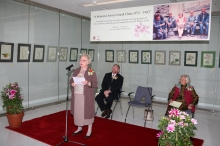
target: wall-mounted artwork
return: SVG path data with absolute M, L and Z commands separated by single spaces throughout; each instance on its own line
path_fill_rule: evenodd
M 141 53 L 141 63 L 144 64 L 152 64 L 152 51 L 150 50 L 142 50 Z
M 88 54 L 90 57 L 92 62 L 93 60 L 94 62 L 94 56 L 95 50 L 93 49 L 88 49 Z
M 13 56 L 14 44 L 12 43 L 5 43 L 1 42 L 0 45 L 0 62 L 13 62 Z
M 105 61 L 108 62 L 114 62 L 114 50 L 106 50 L 105 53 Z
M 192 66 L 196 67 L 197 65 L 197 61 L 198 51 L 185 51 L 184 60 L 184 66 Z
M 179 51 L 169 51 L 169 65 L 175 65 L 180 66 L 181 62 L 181 52 Z
M 48 46 L 47 55 L 47 61 L 50 62 L 56 62 L 57 60 L 57 53 L 58 47 L 52 46 Z
M 45 46 L 43 45 L 34 45 L 33 61 L 34 62 L 44 62 L 44 54 Z
M 87 54 L 87 49 L 81 49 L 80 51 L 80 55 Z
M 137 50 L 129 50 L 129 63 L 138 63 L 139 56 L 137 55 L 139 55 L 139 51 Z
M 59 61 L 65 61 L 63 62 L 67 61 L 68 53 L 68 48 L 66 47 L 60 47 L 59 57 Z
M 78 48 L 71 48 L 70 51 L 70 56 L 69 61 L 77 61 L 78 52 Z
M 126 63 L 126 51 L 124 50 L 117 50 L 117 62 L 120 63 Z
M 18 44 L 18 49 L 17 58 L 17 62 L 30 62 L 30 57 L 31 49 L 31 45 L 29 44 Z
M 155 60 L 155 64 L 160 65 L 165 65 L 166 63 L 166 51 L 155 51 L 155 58 L 154 56 Z
M 208 68 L 214 68 L 215 66 L 215 58 L 216 52 L 214 51 L 202 51 L 201 54 L 201 67 Z

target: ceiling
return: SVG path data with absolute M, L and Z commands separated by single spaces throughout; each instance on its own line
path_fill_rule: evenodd
M 164 4 L 168 3 L 183 2 L 190 1 L 188 0 L 136 0 L 118 3 L 108 4 L 104 5 L 100 5 L 88 7 L 82 7 L 82 5 L 88 4 L 92 4 L 93 2 L 93 0 L 31 0 L 31 1 L 45 5 L 60 9 L 66 11 L 83 16 L 90 18 L 91 11 L 98 11 L 108 9 L 114 9 L 130 7 L 144 6 L 151 5 Z M 212 12 L 219 13 L 220 15 L 220 0 L 212 0 Z M 110 0 L 96 0 L 97 4 L 99 2 L 109 1 Z

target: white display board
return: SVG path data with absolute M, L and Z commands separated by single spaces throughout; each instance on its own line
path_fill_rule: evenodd
M 164 5 L 156 5 L 136 7 L 117 9 L 110 10 L 96 11 L 91 12 L 91 18 L 90 41 L 94 42 L 99 41 L 148 41 L 161 40 L 165 41 L 182 40 L 188 41 L 193 40 L 205 41 L 209 40 L 210 33 L 211 13 L 211 0 L 204 0 L 200 1 L 193 1 L 178 3 L 172 3 Z M 175 24 L 172 29 L 168 28 L 169 17 L 174 18 Z M 190 27 L 190 21 L 194 21 L 195 24 L 193 32 L 192 29 L 192 24 Z M 205 17 L 203 17 L 202 9 L 205 9 Z M 181 33 L 180 27 L 180 23 L 184 25 L 181 28 L 183 30 Z M 195 17 L 196 20 L 190 20 L 189 17 Z M 161 17 L 156 19 L 158 12 Z M 158 28 L 158 24 L 163 25 Z M 161 33 L 162 31 L 162 37 Z

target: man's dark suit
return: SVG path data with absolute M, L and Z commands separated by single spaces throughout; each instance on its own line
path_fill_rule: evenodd
M 112 104 L 114 99 L 117 99 L 118 98 L 118 94 L 119 94 L 122 87 L 123 82 L 123 78 L 120 74 L 116 74 L 115 79 L 112 78 L 112 73 L 110 72 L 111 73 L 106 73 L 102 82 L 102 88 L 99 94 L 97 95 L 95 99 L 97 102 L 101 110 L 102 111 L 107 109 L 111 109 Z M 105 91 L 107 90 L 110 90 L 111 92 L 107 98 L 105 97 L 104 92 Z M 107 102 L 105 105 L 104 100 L 105 98 Z

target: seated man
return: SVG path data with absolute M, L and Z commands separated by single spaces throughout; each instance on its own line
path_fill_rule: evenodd
M 112 68 L 112 72 L 108 73 L 106 73 L 102 82 L 102 88 L 99 94 L 97 95 L 95 99 L 97 101 L 99 108 L 100 106 L 101 111 L 105 111 L 101 114 L 102 117 L 109 118 L 112 111 L 111 108 L 113 101 L 114 100 L 118 98 L 118 94 L 119 94 L 122 87 L 123 81 L 123 77 L 119 74 L 120 66 L 118 64 L 114 64 Z M 105 105 L 104 98 L 106 102 L 106 104 Z
M 170 29 L 172 29 L 176 27 L 176 20 L 174 16 L 172 16 L 172 13 L 169 13 L 169 17 L 168 17 L 166 22 L 168 31 L 169 33 Z
M 206 11 L 206 8 L 202 8 L 202 13 L 199 14 L 198 19 L 198 23 L 200 26 L 201 39 L 202 38 L 207 38 L 208 34 L 209 26 L 209 15 Z M 203 31 L 203 26 L 205 26 L 206 32 L 205 30 L 205 35 Z
M 155 16 L 154 14 L 154 23 L 153 21 L 154 29 L 156 34 L 156 38 L 159 39 L 166 39 L 165 23 L 166 22 L 162 21 L 160 15 L 156 14 Z
M 182 75 L 180 79 L 180 80 L 179 84 L 176 84 L 173 88 L 169 94 L 168 101 L 170 103 L 174 101 L 177 101 L 182 103 L 178 109 L 184 111 L 191 110 L 191 112 L 194 112 L 195 110 L 195 105 L 198 103 L 199 97 L 196 92 L 194 88 L 190 84 L 190 79 L 188 75 Z M 169 104 L 166 112 L 165 115 L 166 115 L 170 114 L 168 112 L 172 109 L 170 108 L 175 108 L 170 105 Z
M 187 36 L 190 36 L 190 29 L 191 31 L 191 37 L 195 36 L 194 35 L 194 34 L 196 27 L 197 19 L 195 15 L 194 17 L 194 12 L 192 11 L 190 11 L 190 15 L 187 20 L 187 34 L 188 32 Z
M 179 39 L 181 39 L 183 34 L 186 22 L 186 19 L 183 15 L 183 13 L 178 13 L 178 18 L 176 20 L 177 25 L 178 29 Z

